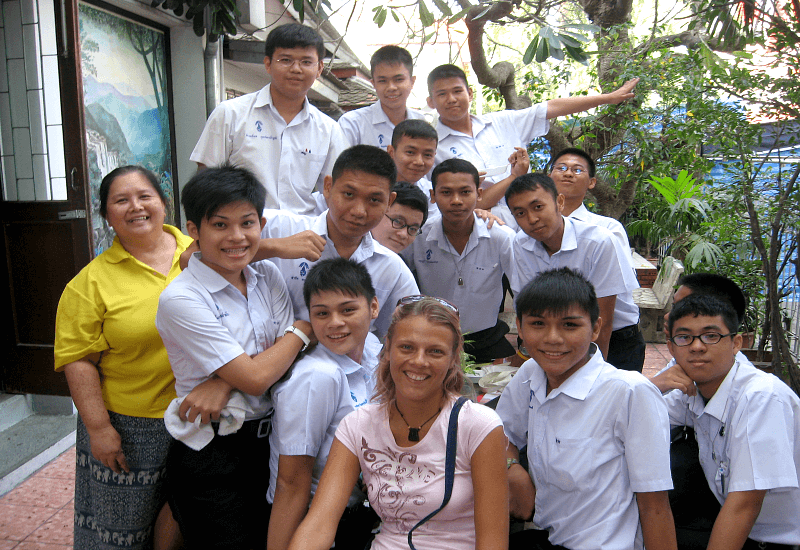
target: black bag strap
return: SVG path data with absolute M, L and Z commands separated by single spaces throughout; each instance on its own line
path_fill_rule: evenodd
M 412 532 L 425 523 L 442 510 L 448 503 L 451 497 L 454 480 L 457 444 L 458 416 L 461 408 L 468 399 L 465 397 L 460 397 L 453 406 L 449 421 L 446 448 L 445 473 L 445 491 L 442 503 L 437 509 L 429 514 L 417 523 L 408 533 L 408 543 L 411 550 L 417 550 L 412 542 Z

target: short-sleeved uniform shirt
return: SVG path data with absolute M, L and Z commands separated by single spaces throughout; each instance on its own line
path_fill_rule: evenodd
M 111 247 L 89 263 L 66 286 L 58 305 L 54 354 L 56 371 L 61 370 L 69 363 L 79 360 L 91 353 L 102 352 L 99 367 L 102 373 L 101 386 L 104 403 L 107 409 L 118 414 L 149 418 L 162 418 L 169 404 L 175 397 L 174 377 L 169 364 L 169 360 L 154 322 L 160 294 L 180 272 L 179 257 L 194 242 L 173 226 L 164 225 L 164 230 L 175 237 L 177 246 L 169 273 L 165 276 L 128 254 L 116 236 Z
M 270 437 L 270 485 L 267 497 L 269 502 L 273 503 L 277 482 L 279 456 L 311 456 L 316 458 L 312 471 L 312 482 L 311 493 L 314 494 L 326 462 L 339 423 L 346 415 L 367 403 L 374 390 L 374 372 L 376 368 L 381 345 L 375 335 L 367 334 L 361 363 L 357 363 L 349 357 L 335 354 L 320 343 L 295 363 L 290 372 L 290 378 L 271 387 L 271 395 L 274 406 L 273 427 Z M 364 500 L 364 495 L 355 489 L 351 497 L 351 505 Z
M 227 163 L 252 170 L 267 190 L 266 208 L 284 209 L 301 214 L 311 214 L 315 206 L 310 194 L 316 189 L 322 189 L 324 176 L 330 175 L 334 162 L 345 146 L 344 138 L 336 122 L 305 100 L 303 108 L 288 125 L 273 105 L 269 84 L 259 91 L 220 103 L 211 114 L 200 138 L 190 157 L 192 161 L 212 167 Z
M 561 248 L 551 256 L 539 241 L 529 236 L 523 231 L 517 232 L 514 241 L 514 256 L 516 268 L 509 278 L 512 290 L 516 294 L 530 281 L 543 271 L 565 267 L 580 271 L 593 285 L 598 298 L 617 295 L 612 329 L 617 330 L 637 323 L 639 316 L 638 308 L 633 301 L 632 290 L 638 287 L 638 282 L 624 251 L 615 237 L 607 229 L 569 218 L 564 218 L 565 225 Z
M 338 122 L 341 129 L 349 146 L 360 144 L 372 145 L 386 150 L 391 143 L 395 125 L 391 122 L 378 101 L 369 106 L 350 111 L 341 116 Z M 424 119 L 424 113 L 407 107 L 406 112 L 406 119 Z
M 412 246 L 412 270 L 416 273 L 421 292 L 427 295 L 443 298 L 453 303 L 459 308 L 462 332 L 467 333 L 494 327 L 497 322 L 497 313 L 503 297 L 502 280 L 503 273 L 510 273 L 514 266 L 512 245 L 515 234 L 511 229 L 495 223 L 489 230 L 486 223 L 473 214 L 474 220 L 473 230 L 462 253 L 458 254 L 444 234 L 441 215 L 437 215 L 426 224 L 424 234 L 416 238 Z M 464 285 L 457 284 L 459 279 L 463 279 Z
M 216 370 L 242 354 L 252 356 L 267 350 L 294 320 L 292 304 L 283 279 L 274 264 L 268 261 L 255 262 L 243 270 L 247 286 L 247 297 L 211 268 L 203 263 L 199 251 L 191 257 L 187 268 L 160 297 L 156 325 L 163 339 L 176 380 L 177 395 L 181 397 L 189 394 L 196 386 L 210 378 Z M 244 395 L 253 412 L 246 416 L 247 420 L 264 417 L 271 408 L 266 394 L 259 396 Z
M 664 396 L 672 425 L 687 425 L 694 428 L 698 444 L 700 462 L 711 490 L 722 505 L 731 491 L 767 490 L 759 515 L 748 537 L 756 541 L 792 545 L 800 544 L 800 423 L 800 400 L 790 388 L 775 376 L 758 370 L 748 362 L 744 363 L 737 360 L 711 399 L 705 404 L 700 394 L 690 397 L 675 389 Z
M 365 266 L 369 273 L 379 302 L 380 311 L 378 318 L 373 323 L 373 328 L 380 338 L 385 335 L 391 322 L 391 315 L 398 300 L 405 296 L 419 294 L 419 290 L 411 272 L 399 256 L 373 239 L 371 233 L 367 233 L 350 259 Z M 315 217 L 309 216 L 300 216 L 281 211 L 269 210 L 264 212 L 267 221 L 262 233 L 262 238 L 276 238 L 287 237 L 306 230 L 311 230 L 326 238 L 326 244 L 319 261 L 339 257 L 334 244 L 328 236 L 327 221 L 327 211 Z M 278 267 L 286 282 L 297 317 L 305 320 L 309 318 L 302 291 L 304 281 L 308 272 L 316 263 L 305 259 L 285 259 L 276 258 L 271 259 Z
M 549 542 L 575 550 L 594 550 L 598 548 L 626 550 L 643 548 L 638 509 L 634 493 L 664 491 L 672 488 L 669 457 L 669 436 L 667 412 L 660 393 L 641 373 L 619 370 L 604 361 L 596 346 L 592 343 L 589 361 L 558 387 L 547 393 L 547 376 L 533 358 L 523 364 L 501 395 L 497 408 L 510 442 L 519 448 L 528 445 L 529 470 L 536 489 L 534 523 L 549 531 Z

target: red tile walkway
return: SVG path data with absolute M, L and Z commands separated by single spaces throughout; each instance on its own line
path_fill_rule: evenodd
M 73 505 L 75 458 L 75 450 L 73 446 L 0 499 L 0 550 L 64 550 L 73 548 Z M 651 376 L 655 374 L 671 359 L 665 344 L 648 344 L 644 369 L 644 375 Z

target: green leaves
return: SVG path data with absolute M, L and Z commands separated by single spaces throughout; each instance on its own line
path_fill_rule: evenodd
M 600 29 L 593 25 L 572 24 L 559 27 L 544 26 L 540 28 L 538 33 L 530 42 L 523 56 L 523 63 L 528 64 L 534 60 L 540 64 L 550 58 L 560 61 L 566 56 L 583 64 L 587 63 L 589 56 L 583 49 L 584 45 L 590 41 L 590 37 L 575 31 L 580 30 L 588 32 L 594 32 Z

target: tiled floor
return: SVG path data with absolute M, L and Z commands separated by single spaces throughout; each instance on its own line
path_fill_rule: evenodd
M 72 548 L 73 536 L 73 503 L 75 460 L 75 449 L 72 447 L 13 490 L 0 499 L 0 550 L 64 550 Z M 644 375 L 651 376 L 655 374 L 671 359 L 666 344 L 648 344 L 644 369 Z
M 13 490 L 0 499 L 0 550 L 64 550 L 72 548 L 73 538 L 73 505 L 75 458 L 75 449 L 72 447 Z

